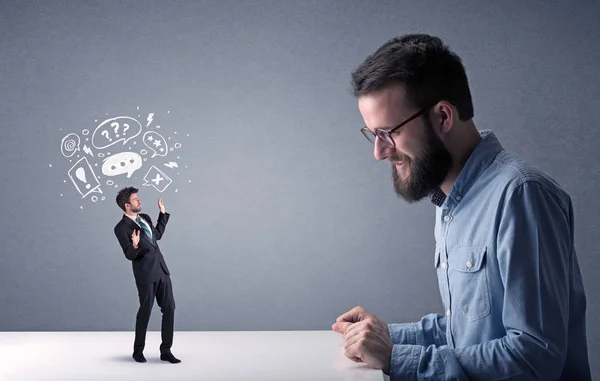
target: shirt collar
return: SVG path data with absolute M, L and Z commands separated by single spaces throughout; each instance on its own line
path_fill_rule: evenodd
M 137 223 L 137 217 L 134 217 L 126 214 L 124 215 L 128 217 L 132 220 Z M 142 217 L 141 219 L 141 217 L 138 213 L 138 218 L 139 216 L 141 220 L 144 221 Z
M 503 148 L 496 136 L 491 130 L 482 130 L 480 133 L 482 139 L 469 157 L 454 183 L 451 191 L 448 196 L 452 198 L 457 202 L 461 200 L 478 178 L 492 163 L 497 155 Z M 447 197 L 440 188 L 436 187 L 429 195 L 430 201 L 436 206 L 441 207 Z

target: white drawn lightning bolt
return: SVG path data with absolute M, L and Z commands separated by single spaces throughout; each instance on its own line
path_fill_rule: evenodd
M 167 167 L 172 169 L 174 168 L 178 168 L 178 166 L 177 162 L 170 162 L 168 163 L 164 163 L 163 165 Z
M 83 151 L 92 156 L 92 157 L 94 156 L 92 151 L 91 150 L 88 146 L 84 144 Z
M 154 113 L 149 113 L 148 117 L 147 118 L 147 122 L 148 122 L 146 127 L 148 127 L 151 123 L 153 120 Z

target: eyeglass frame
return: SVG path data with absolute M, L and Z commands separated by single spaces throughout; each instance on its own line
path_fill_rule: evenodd
M 366 139 L 374 145 L 377 137 L 389 146 L 393 148 L 395 147 L 395 142 L 391 135 L 393 133 L 413 120 L 419 117 L 426 111 L 437 104 L 439 102 L 435 102 L 429 106 L 423 108 L 391 129 L 389 130 L 385 130 L 378 128 L 372 131 L 366 126 L 361 128 L 361 132 Z M 371 134 L 375 138 L 372 141 L 367 134 L 367 133 Z

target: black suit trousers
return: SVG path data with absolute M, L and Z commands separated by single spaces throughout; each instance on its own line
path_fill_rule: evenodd
M 159 280 L 147 284 L 137 285 L 140 306 L 136 318 L 136 323 L 134 347 L 134 352 L 142 352 L 144 349 L 147 329 L 155 298 L 162 313 L 161 336 L 162 341 L 159 352 L 164 353 L 170 352 L 173 340 L 175 300 L 174 299 L 171 280 L 169 275 L 163 274 Z

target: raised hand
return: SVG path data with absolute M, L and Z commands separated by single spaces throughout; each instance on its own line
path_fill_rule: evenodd
M 164 204 L 162 197 L 158 199 L 158 204 L 160 212 L 164 214 L 165 213 L 165 209 Z
M 135 230 L 134 230 L 131 236 L 133 246 L 137 249 L 139 244 L 140 238 L 140 231 L 141 230 L 137 229 Z M 137 231 L 137 235 L 136 233 Z

